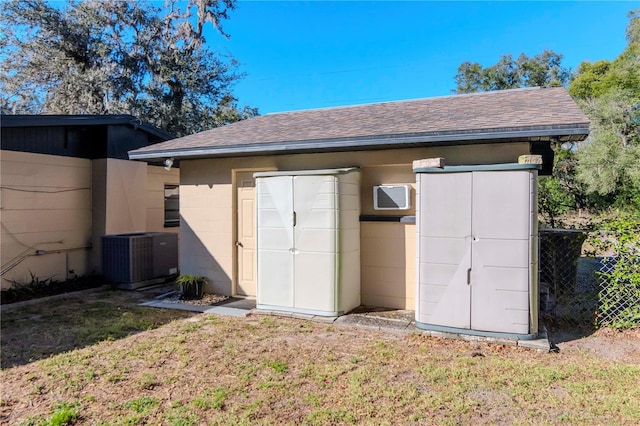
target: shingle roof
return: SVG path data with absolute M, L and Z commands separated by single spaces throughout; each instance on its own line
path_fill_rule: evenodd
M 405 143 L 415 144 L 471 141 L 557 136 L 584 139 L 588 132 L 588 119 L 563 88 L 532 88 L 510 90 L 333 108 L 280 113 L 261 116 L 132 151 L 129 156 L 134 159 L 157 158 L 164 156 L 188 157 L 248 155 L 275 153 L 315 151 L 319 149 L 373 149 Z

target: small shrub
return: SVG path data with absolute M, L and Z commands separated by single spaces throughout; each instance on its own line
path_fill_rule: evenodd
M 97 275 L 77 276 L 65 281 L 59 281 L 52 278 L 41 279 L 31 272 L 29 282 L 21 282 L 14 280 L 6 280 L 12 284 L 10 288 L 1 291 L 1 303 L 6 304 L 60 294 L 94 288 L 98 287 L 104 284 L 103 280 Z
M 176 280 L 176 284 L 178 285 L 179 291 L 181 295 L 181 299 L 185 300 L 202 299 L 204 292 L 204 288 L 207 282 L 207 278 L 202 276 L 197 276 L 189 274 L 184 274 L 179 276 Z

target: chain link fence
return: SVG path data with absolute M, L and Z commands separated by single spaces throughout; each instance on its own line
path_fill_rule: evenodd
M 612 236 L 601 231 L 588 232 L 568 229 L 540 229 L 539 234 L 539 283 L 540 317 L 544 320 L 579 326 L 588 325 L 622 327 L 631 327 L 640 326 L 640 245 L 637 240 L 621 245 Z M 608 240 L 609 251 L 604 253 L 593 247 L 591 242 Z
M 633 274 L 637 279 L 640 269 L 640 246 L 636 245 L 633 253 L 625 253 L 605 258 L 601 261 L 601 266 L 597 274 L 599 283 L 599 303 L 595 321 L 598 326 L 629 327 L 640 326 L 640 287 L 636 281 L 635 285 L 632 281 Z
M 573 324 L 587 324 L 592 322 L 597 305 L 598 286 L 594 269 L 597 262 L 592 259 L 581 257 L 583 243 L 588 237 L 587 233 L 578 230 L 556 229 L 540 229 L 539 234 L 539 243 L 540 247 L 539 264 L 540 314 L 542 319 L 558 321 Z

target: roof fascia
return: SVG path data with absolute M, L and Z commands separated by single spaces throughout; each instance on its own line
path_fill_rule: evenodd
M 229 157 L 234 156 L 267 155 L 338 150 L 342 151 L 349 150 L 379 149 L 389 145 L 435 144 L 440 143 L 461 144 L 485 143 L 489 140 L 502 141 L 511 139 L 526 138 L 532 140 L 542 137 L 555 137 L 578 136 L 579 141 L 585 139 L 589 132 L 588 123 L 572 126 L 563 126 L 529 129 L 492 130 L 483 132 L 473 131 L 450 133 L 440 133 L 394 136 L 383 136 L 354 139 L 334 139 L 303 141 L 293 141 L 270 143 L 257 143 L 231 146 L 183 148 L 160 150 L 129 151 L 129 158 L 133 160 L 146 160 L 171 157 L 180 158 Z

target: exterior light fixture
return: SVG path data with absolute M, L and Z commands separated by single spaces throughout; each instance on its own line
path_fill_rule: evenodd
M 164 160 L 164 168 L 166 171 L 170 171 L 172 166 L 174 162 L 174 159 L 172 158 L 168 158 Z

